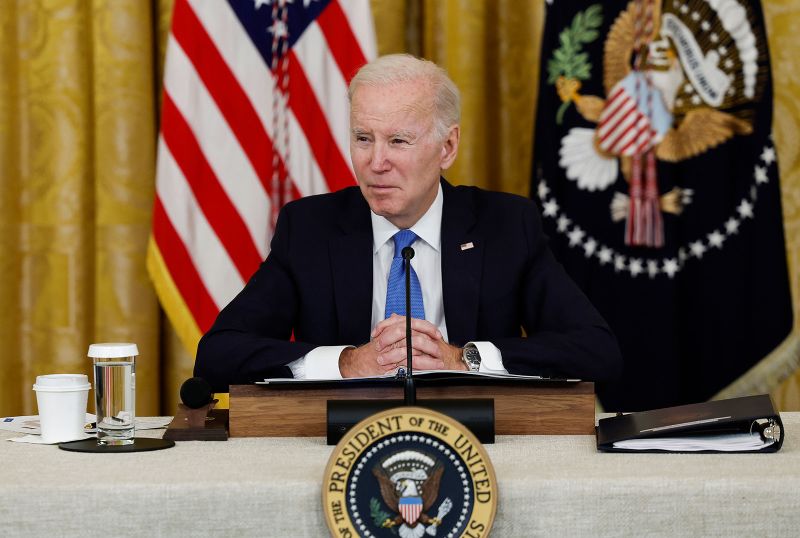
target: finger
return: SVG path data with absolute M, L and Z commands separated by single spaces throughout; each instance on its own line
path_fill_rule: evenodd
M 406 337 L 406 328 L 399 326 L 392 326 L 384 329 L 380 336 L 374 340 L 374 345 L 377 352 L 381 353 L 393 348 L 397 345 L 404 345 Z M 436 333 L 440 336 L 431 336 L 430 331 L 430 327 L 422 326 L 425 332 L 419 331 L 412 328 L 412 346 L 417 347 L 417 341 L 420 340 L 422 345 L 427 346 L 422 349 L 434 355 L 438 355 L 434 346 L 438 346 L 438 342 L 443 342 L 437 328 Z
M 375 349 L 380 353 L 390 347 L 397 342 L 405 342 L 406 330 L 404 324 L 393 324 L 385 327 L 374 340 Z
M 371 334 L 371 338 L 376 338 L 384 330 L 388 327 L 398 324 L 405 325 L 405 316 L 401 316 L 393 312 L 390 317 L 383 320 L 379 322 L 373 330 Z
M 428 321 L 424 319 L 412 318 L 411 325 L 412 330 L 428 335 L 431 338 L 435 340 L 442 339 L 442 334 L 439 330 L 437 326 Z
M 406 317 L 393 313 L 390 317 L 378 323 L 371 334 L 371 338 L 375 339 L 379 337 L 387 330 L 400 330 L 405 331 L 406 321 Z M 434 339 L 441 339 L 442 335 L 437 326 L 424 319 L 411 318 L 411 329 L 423 333 Z
M 377 356 L 376 361 L 380 366 L 387 366 L 393 364 L 405 363 L 407 359 L 407 349 L 404 345 L 381 353 Z M 421 352 L 412 348 L 412 357 L 421 355 Z
M 440 359 L 433 357 L 429 355 L 422 354 L 413 358 L 413 368 L 419 370 L 436 370 L 444 368 L 444 362 Z
M 412 348 L 422 354 L 426 354 L 438 359 L 444 359 L 441 345 L 442 341 L 437 339 L 438 340 L 431 339 L 427 334 L 415 333 L 412 338 Z

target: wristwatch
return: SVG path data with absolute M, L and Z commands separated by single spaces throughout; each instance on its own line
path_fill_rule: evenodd
M 470 371 L 476 372 L 480 370 L 481 359 L 479 351 L 474 344 L 468 344 L 463 348 L 462 355 L 462 359 L 465 364 Z

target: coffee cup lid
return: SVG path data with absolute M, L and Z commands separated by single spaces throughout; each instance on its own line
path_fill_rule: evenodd
M 138 356 L 138 346 L 134 343 L 96 343 L 89 346 L 88 357 L 93 358 L 117 358 Z
M 40 391 L 74 391 L 87 390 L 91 388 L 86 374 L 50 374 L 37 376 L 36 382 L 33 386 L 33 390 Z

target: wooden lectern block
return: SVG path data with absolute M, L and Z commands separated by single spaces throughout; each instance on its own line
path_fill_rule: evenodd
M 500 435 L 594 435 L 595 419 L 595 403 L 594 384 L 589 382 L 573 383 L 546 382 L 539 384 L 474 384 L 439 386 L 417 386 L 417 405 L 424 406 L 425 399 L 493 398 L 495 402 L 495 434 Z M 230 389 L 229 412 L 229 431 L 231 437 L 301 437 L 326 435 L 326 400 L 388 399 L 403 400 L 402 386 L 315 388 L 296 386 L 231 385 Z
M 229 417 L 228 410 L 222 409 L 211 409 L 211 405 L 200 409 L 191 409 L 180 403 L 176 414 L 164 435 L 164 439 L 175 441 L 226 441 L 228 437 L 228 423 Z

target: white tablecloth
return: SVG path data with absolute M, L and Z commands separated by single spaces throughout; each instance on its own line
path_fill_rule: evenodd
M 181 442 L 173 449 L 133 454 L 92 454 L 65 452 L 54 446 L 18 444 L 5 440 L 18 434 L 0 432 L 0 536 L 323 536 L 327 535 L 321 504 L 321 480 L 331 449 L 322 438 L 238 438 L 223 442 Z M 783 418 L 787 436 L 783 449 L 777 454 L 702 455 L 597 453 L 593 436 L 503 436 L 487 448 L 497 474 L 500 498 L 492 536 L 798 536 L 800 532 L 800 444 L 795 436 L 800 426 L 800 413 L 784 413 Z M 156 430 L 141 435 L 159 436 L 164 431 Z

